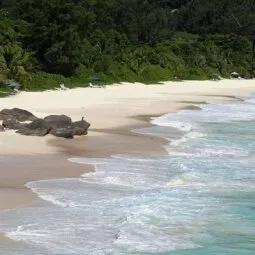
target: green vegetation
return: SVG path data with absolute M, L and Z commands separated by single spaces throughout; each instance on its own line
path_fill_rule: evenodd
M 52 0 L 4 0 L 0 4 L 0 80 L 14 79 L 21 83 L 24 89 L 35 90 L 51 89 L 64 82 L 69 87 L 87 85 L 91 76 L 98 73 L 106 83 L 125 81 L 150 83 L 165 80 L 188 79 L 209 79 L 213 73 L 217 73 L 227 78 L 232 71 L 236 71 L 246 78 L 254 77 L 255 73 L 255 0 L 162 0 L 158 1 L 148 0 Z

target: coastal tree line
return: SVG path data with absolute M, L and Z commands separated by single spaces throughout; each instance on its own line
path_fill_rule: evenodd
M 245 77 L 254 77 L 255 69 L 255 0 L 249 0 L 111 0 L 103 1 L 99 0 L 6 0 L 0 2 L 0 80 L 14 79 L 20 82 L 28 89 L 39 89 L 51 87 L 62 81 L 74 85 L 88 83 L 89 77 L 94 74 L 100 74 L 106 82 L 131 81 L 152 82 L 177 78 L 182 79 L 208 79 L 214 73 L 227 77 L 231 71 L 237 71 Z

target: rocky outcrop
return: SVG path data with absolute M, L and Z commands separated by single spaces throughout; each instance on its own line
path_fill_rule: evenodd
M 37 119 L 32 122 L 28 124 L 22 125 L 22 126 L 18 128 L 17 133 L 24 134 L 22 135 L 37 136 L 43 136 L 47 135 L 50 131 L 51 130 L 51 126 L 46 122 L 42 119 Z
M 15 111 L 6 109 L 0 112 L 5 112 L 0 116 L 4 116 L 2 126 L 6 129 L 12 129 L 17 130 L 16 132 L 23 135 L 34 136 L 44 136 L 48 134 L 51 134 L 58 137 L 73 138 L 73 136 L 77 136 L 86 135 L 87 131 L 90 126 L 90 124 L 83 119 L 83 117 L 81 121 L 72 122 L 71 118 L 65 115 L 50 115 L 44 118 L 45 119 L 40 119 L 36 117 L 32 114 L 26 111 L 21 109 L 15 108 Z M 31 120 L 31 122 L 27 124 L 28 123 L 21 123 L 25 121 Z M 16 115 L 19 111 L 23 116 Z M 13 113 L 13 115 L 10 114 Z
M 0 120 L 14 119 L 20 122 L 28 121 L 32 121 L 38 118 L 28 111 L 18 108 L 14 108 L 12 109 L 4 109 L 0 111 Z
M 50 125 L 55 128 L 67 126 L 69 126 L 73 123 L 72 122 L 71 118 L 65 115 L 50 115 L 44 118 L 45 123 L 46 122 Z
M 17 119 L 10 117 L 8 118 L 4 120 L 3 119 L 2 125 L 4 128 L 9 129 L 18 129 L 22 127 L 24 125 L 17 120 Z
M 49 133 L 58 137 L 72 138 L 73 136 L 80 135 L 86 135 L 90 124 L 83 119 L 83 117 L 81 121 L 72 122 L 71 118 L 65 115 L 51 115 L 44 118 L 44 120 L 52 127 Z
M 73 122 L 71 126 L 72 126 L 73 134 L 74 135 L 87 135 L 87 131 L 90 126 L 90 123 L 86 122 L 82 117 L 82 120 L 80 121 Z
M 71 128 L 69 127 L 63 127 L 65 128 L 60 128 L 52 129 L 50 133 L 51 134 L 57 137 L 72 138 L 73 138 L 73 132 Z

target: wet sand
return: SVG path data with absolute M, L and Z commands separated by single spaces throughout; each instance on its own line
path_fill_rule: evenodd
M 1 165 L 0 172 L 1 179 L 0 180 L 0 210 L 7 209 L 16 207 L 30 203 L 38 198 L 37 196 L 24 186 L 25 183 L 38 180 L 59 178 L 70 177 L 76 177 L 82 174 L 87 171 L 92 171 L 94 167 L 90 166 L 84 166 L 77 164 L 69 162 L 65 156 L 61 155 L 0 155 L 0 161 Z
M 70 140 L 48 137 L 41 138 L 31 137 L 25 137 L 9 132 L 0 134 L 0 210 L 7 210 L 28 204 L 39 199 L 33 192 L 26 188 L 25 184 L 32 181 L 59 178 L 75 178 L 86 172 L 94 170 L 94 166 L 72 163 L 67 158 L 80 156 L 85 157 L 108 157 L 114 154 L 122 154 L 126 153 L 140 155 L 167 155 L 163 146 L 167 144 L 167 140 L 151 135 L 145 135 L 132 132 L 131 130 L 152 127 L 149 123 L 151 117 L 156 117 L 169 112 L 174 112 L 180 109 L 187 109 L 200 110 L 199 105 L 215 99 L 224 100 L 240 100 L 239 96 L 247 95 L 255 90 L 255 81 L 249 81 L 245 87 L 243 82 L 232 87 L 224 83 L 221 88 L 219 83 L 202 82 L 178 83 L 178 87 L 161 85 L 135 88 L 135 86 L 119 88 L 117 93 L 113 92 L 114 88 L 103 90 L 85 90 L 93 96 L 87 105 L 83 104 L 84 96 L 77 100 L 74 98 L 80 95 L 79 91 L 72 90 L 65 92 L 52 92 L 54 96 L 48 100 L 53 103 L 50 108 L 45 108 L 45 93 L 26 93 L 30 98 L 9 98 L 0 102 L 0 109 L 16 107 L 24 108 L 42 117 L 48 114 L 66 114 L 75 119 L 85 115 L 85 119 L 92 123 L 88 135 Z M 69 105 L 63 104 L 62 95 L 71 92 L 67 98 L 73 97 L 73 101 L 69 101 Z M 13 242 L 0 233 L 0 243 Z M 173 138 L 181 134 L 173 129 Z M 58 100 L 55 95 L 61 96 Z M 76 100 L 76 105 L 71 105 Z M 56 102 L 62 102 L 59 106 Z
M 42 117 L 49 114 L 66 114 L 71 116 L 74 120 L 83 116 L 92 124 L 87 136 L 68 140 L 59 138 L 45 137 L 41 138 L 20 136 L 9 131 L 0 135 L 0 209 L 8 209 L 30 203 L 38 198 L 24 186 L 27 182 L 46 179 L 72 177 L 77 177 L 87 171 L 93 171 L 93 166 L 86 166 L 69 162 L 68 158 L 75 156 L 90 157 L 107 157 L 111 155 L 123 153 L 149 155 L 167 155 L 163 147 L 167 143 L 164 139 L 149 135 L 143 135 L 132 132 L 131 130 L 150 126 L 148 122 L 151 116 L 159 116 L 165 113 L 174 112 L 183 108 L 188 109 L 199 110 L 199 104 L 215 99 L 221 99 L 235 100 L 244 95 L 255 90 L 255 81 L 225 81 L 216 83 L 208 81 L 202 82 L 191 81 L 180 83 L 167 83 L 163 85 L 125 85 L 103 89 L 89 89 L 83 88 L 65 91 L 33 92 L 25 92 L 13 97 L 0 99 L 0 109 L 16 107 L 24 108 Z
M 115 154 L 126 153 L 140 155 L 166 155 L 166 150 L 162 147 L 168 143 L 162 138 L 149 135 L 139 134 L 130 130 L 152 126 L 148 125 L 129 126 L 116 130 L 112 129 L 108 129 L 97 131 L 90 131 L 88 136 L 71 139 L 67 139 L 55 138 L 49 139 L 47 143 L 57 151 L 57 153 L 51 154 L 21 155 L 17 154 L 11 155 L 0 155 L 0 162 L 1 166 L 0 171 L 0 210 L 13 208 L 30 203 L 37 199 L 37 196 L 24 186 L 24 184 L 32 181 L 59 178 L 77 177 L 86 172 L 95 170 L 92 165 L 83 165 L 70 162 L 68 158 L 80 156 L 85 157 L 108 157 Z

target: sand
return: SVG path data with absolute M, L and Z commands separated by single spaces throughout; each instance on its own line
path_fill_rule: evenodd
M 165 155 L 166 151 L 161 147 L 167 143 L 164 139 L 148 135 L 141 135 L 130 131 L 139 128 L 147 127 L 151 116 L 158 116 L 170 112 L 175 112 L 182 108 L 199 109 L 199 104 L 209 102 L 216 99 L 221 100 L 237 100 L 241 97 L 255 91 L 255 80 L 224 80 L 219 82 L 205 81 L 167 82 L 155 85 L 133 84 L 124 83 L 111 85 L 104 88 L 79 88 L 62 91 L 28 92 L 22 92 L 17 95 L 0 99 L 0 109 L 19 107 L 30 111 L 38 117 L 43 117 L 50 114 L 67 114 L 74 120 L 79 120 L 83 116 L 91 125 L 88 135 L 70 140 L 50 136 L 44 137 L 29 137 L 19 135 L 12 131 L 0 132 L 0 209 L 8 209 L 29 203 L 37 199 L 34 194 L 25 188 L 24 184 L 30 181 L 66 177 L 76 177 L 87 171 L 92 171 L 93 167 L 67 162 L 68 158 L 73 156 L 94 157 L 107 157 L 113 154 L 124 153 L 155 155 Z

